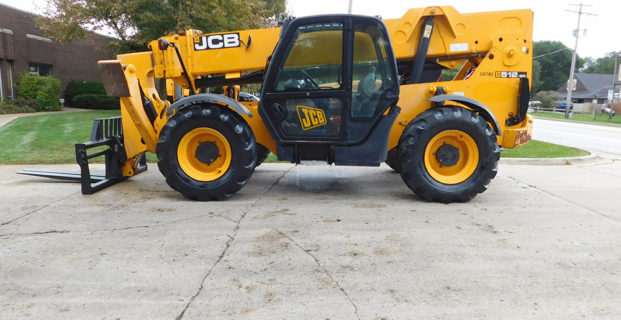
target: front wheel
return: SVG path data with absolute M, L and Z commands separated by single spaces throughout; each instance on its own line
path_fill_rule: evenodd
M 256 163 L 255 138 L 249 126 L 229 110 L 219 107 L 208 105 L 195 105 L 179 112 L 172 117 L 163 128 L 157 146 L 158 166 L 169 185 L 187 198 L 200 201 L 226 199 L 239 190 L 246 184 L 253 172 Z
M 269 155 L 271 151 L 267 148 L 264 146 L 260 144 L 257 144 L 256 147 L 256 155 L 257 153 L 256 165 L 257 167 L 263 163 L 267 158 Z
M 423 113 L 405 129 L 399 144 L 399 157 L 401 165 L 401 176 L 408 187 L 425 200 L 447 203 L 458 201 L 465 202 L 470 200 L 479 193 L 485 191 L 490 181 L 497 175 L 497 166 L 500 155 L 500 149 L 494 132 L 484 119 L 473 111 L 457 107 L 442 107 L 429 110 Z

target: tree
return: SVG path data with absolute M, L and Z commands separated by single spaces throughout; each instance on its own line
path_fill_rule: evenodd
M 38 20 L 41 28 L 58 42 L 75 40 L 85 37 L 87 30 L 111 33 L 118 41 L 113 43 L 118 52 L 145 50 L 148 42 L 164 35 L 182 31 L 188 28 L 198 29 L 204 32 L 212 32 L 265 27 L 277 16 L 285 11 L 285 0 L 95 0 L 48 0 L 45 18 Z
M 616 52 L 611 52 L 607 54 L 603 57 L 597 59 L 587 58 L 586 67 L 580 71 L 586 73 L 607 74 L 614 74 L 614 67 L 615 55 L 621 55 L 621 50 Z
M 572 51 L 562 43 L 557 41 L 536 41 L 533 47 L 533 58 L 537 65 L 539 79 L 532 79 L 538 81 L 535 92 L 542 90 L 557 90 L 567 82 L 569 75 L 572 57 Z M 576 63 L 576 71 L 584 64 L 584 60 L 578 57 Z
M 538 89 L 542 86 L 541 75 L 541 64 L 536 60 L 533 61 L 532 70 L 532 87 L 531 91 L 534 93 L 541 91 Z

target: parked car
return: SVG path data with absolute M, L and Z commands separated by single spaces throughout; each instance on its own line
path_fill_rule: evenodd
M 566 108 L 566 101 L 559 101 L 555 103 L 555 109 L 565 110 Z M 573 102 L 570 102 L 570 111 L 573 110 L 574 105 Z
M 239 101 L 247 102 L 260 101 L 260 99 L 256 96 L 250 93 L 240 91 L 238 97 Z
M 542 103 L 541 101 L 533 100 L 531 101 L 529 101 L 529 107 L 536 107 L 541 105 Z
M 542 103 L 541 101 L 533 100 L 531 101 L 529 101 L 529 103 L 528 112 L 532 112 L 536 109 L 538 110 L 539 107 L 541 107 Z

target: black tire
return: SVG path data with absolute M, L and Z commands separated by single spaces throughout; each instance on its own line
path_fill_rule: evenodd
M 469 110 L 457 107 L 439 107 L 424 112 L 406 127 L 400 139 L 399 146 L 399 156 L 402 170 L 401 175 L 406 185 L 424 200 L 446 203 L 455 202 L 467 202 L 480 193 L 484 192 L 490 182 L 497 174 L 497 166 L 500 156 L 500 148 L 494 131 L 481 116 Z M 426 153 L 427 146 L 433 147 L 432 140 L 448 133 L 446 132 L 463 132 L 472 138 L 470 145 L 479 158 L 475 163 L 475 157 L 471 157 L 474 170 L 467 178 L 454 183 L 443 183 L 434 178 L 427 168 L 424 158 L 434 156 L 441 162 L 436 153 Z M 465 156 L 461 154 L 465 161 L 469 161 L 467 151 Z M 446 140 L 438 150 L 446 144 Z M 444 168 L 451 168 L 450 164 Z
M 398 155 L 398 147 L 396 147 L 387 152 L 387 158 L 385 162 L 385 163 L 397 173 L 401 173 L 401 164 Z
M 271 151 L 267 148 L 264 146 L 260 144 L 256 144 L 256 154 L 257 152 L 256 165 L 257 167 L 263 163 L 267 158 L 269 155 Z
M 210 105 L 194 105 L 175 114 L 167 123 L 162 130 L 157 146 L 158 166 L 160 171 L 164 176 L 168 185 L 188 199 L 203 201 L 227 199 L 233 194 L 241 189 L 248 181 L 253 172 L 256 162 L 255 145 L 255 139 L 252 131 L 248 125 L 231 111 L 222 107 Z M 225 149 L 216 148 L 218 158 L 224 154 L 230 158 L 230 163 L 222 175 L 212 180 L 207 179 L 201 180 L 193 177 L 186 173 L 180 164 L 178 153 L 179 144 L 186 134 L 195 129 L 203 130 L 206 128 L 219 133 L 230 147 L 230 153 Z M 196 156 L 192 161 L 207 164 Z

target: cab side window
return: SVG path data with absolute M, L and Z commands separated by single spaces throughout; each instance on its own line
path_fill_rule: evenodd
M 305 91 L 337 89 L 341 88 L 343 28 L 343 23 L 319 23 L 300 26 L 296 31 L 288 48 L 284 62 L 276 77 L 274 91 L 278 92 L 287 91 Z
M 382 111 L 378 109 L 381 98 L 386 90 L 392 87 L 394 79 L 394 75 L 390 72 L 387 50 L 389 50 L 389 44 L 380 26 L 372 24 L 355 24 L 354 29 L 353 60 L 352 91 L 352 98 L 351 115 L 355 118 L 371 118 Z

